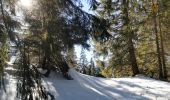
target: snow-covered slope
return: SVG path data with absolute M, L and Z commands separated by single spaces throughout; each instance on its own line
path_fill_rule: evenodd
M 51 74 L 49 78 L 43 78 L 43 84 L 50 93 L 54 95 L 55 99 L 56 100 L 129 100 L 170 100 L 170 83 L 160 81 L 149 78 L 147 78 L 143 76 L 139 76 L 132 78 L 115 78 L 109 79 L 99 78 L 91 76 L 81 74 L 72 69 L 71 68 L 69 72 L 74 79 L 75 80 L 66 80 L 58 76 L 54 75 L 54 73 Z
M 59 74 L 54 73 L 56 72 L 52 72 L 48 78 L 41 78 L 43 79 L 43 83 L 42 83 L 46 89 L 50 94 L 54 95 L 55 100 L 170 100 L 170 83 L 160 81 L 145 77 L 140 75 L 136 77 L 130 78 L 116 78 L 108 79 L 95 77 L 81 74 L 77 72 L 73 69 L 69 69 L 69 74 L 75 79 L 73 80 L 66 80 Z M 16 84 L 17 80 L 15 78 L 12 74 L 15 70 L 12 66 L 14 61 L 15 56 L 13 56 L 8 63 L 10 65 L 6 68 L 5 69 L 6 73 L 5 82 L 6 88 L 6 92 L 4 92 L 1 88 L 0 93 L 0 100 L 18 100 L 16 97 Z

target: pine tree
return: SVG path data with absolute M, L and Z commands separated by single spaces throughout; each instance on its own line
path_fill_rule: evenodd
M 80 66 L 82 67 L 81 70 L 83 74 L 87 74 L 87 67 L 88 63 L 85 53 L 85 51 L 82 47 L 80 55 Z
M 134 9 L 138 10 L 136 5 L 139 5 L 137 1 L 133 2 L 129 1 L 130 0 L 117 1 L 107 0 L 105 1 L 101 0 L 100 3 L 99 7 L 96 11 L 99 15 L 99 17 L 101 17 L 107 20 L 108 20 L 110 26 L 107 28 L 108 32 L 112 35 L 107 44 L 111 44 L 106 48 L 110 48 L 110 51 L 112 51 L 112 55 L 114 55 L 111 60 L 113 61 L 114 65 L 118 65 L 122 64 L 131 65 L 133 73 L 133 75 L 139 74 L 139 71 L 137 63 L 135 51 L 135 46 L 134 48 L 135 43 L 136 33 L 138 26 L 135 26 L 135 24 L 141 22 L 138 22 L 138 18 L 130 14 L 134 13 L 138 13 Z M 117 52 L 116 53 L 116 48 L 119 51 Z M 133 5 L 131 6 L 129 8 L 129 5 Z M 129 60 L 128 61 L 128 62 L 125 61 Z M 125 59 L 127 60 L 124 60 Z
M 1 23 L 0 24 L 0 55 L 1 53 L 0 58 L 0 85 L 2 85 L 4 80 L 3 77 L 4 79 L 4 69 L 6 65 L 6 63 L 5 63 L 8 59 L 8 50 L 9 50 L 8 46 L 8 42 L 11 41 L 15 41 L 16 37 L 16 32 L 14 32 L 15 30 L 20 28 L 20 23 L 13 18 L 11 18 L 15 16 L 15 7 L 14 7 L 16 2 L 15 0 L 13 1 L 14 0 L 8 1 L 4 0 L 0 0 L 0 9 L 1 15 L 0 13 L 1 20 L 0 18 Z
M 65 0 L 62 2 L 53 0 L 47 1 L 48 0 L 40 1 L 42 0 L 37 0 L 37 2 L 38 6 L 35 6 L 34 10 L 37 10 L 31 13 L 27 12 L 25 14 L 25 18 L 26 22 L 30 24 L 30 28 L 29 29 L 33 37 L 34 36 L 39 37 L 40 47 L 41 51 L 39 55 L 42 55 L 41 58 L 40 62 L 42 63 L 42 67 L 51 70 L 51 68 L 48 68 L 48 63 L 50 63 L 54 66 L 60 67 L 57 65 L 61 65 L 58 63 L 65 63 L 66 66 L 61 66 L 66 68 L 58 68 L 61 70 L 68 70 L 67 58 L 68 57 L 67 52 L 74 48 L 74 45 L 77 44 L 81 45 L 86 48 L 90 46 L 85 42 L 89 39 L 89 37 L 91 30 L 90 26 L 91 24 L 91 18 L 92 16 L 86 13 L 82 10 L 81 11 L 81 3 L 78 1 Z M 77 6 L 77 2 L 80 5 Z

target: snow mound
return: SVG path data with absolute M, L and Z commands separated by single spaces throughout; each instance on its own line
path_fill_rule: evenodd
M 77 72 L 73 69 L 69 69 L 69 74 L 75 79 L 73 80 L 65 80 L 62 76 L 62 75 L 59 76 L 52 72 L 49 78 L 43 78 L 43 84 L 50 93 L 54 95 L 55 100 L 125 100 L 129 99 L 130 100 L 169 100 L 170 98 L 170 85 L 169 83 L 160 81 L 145 77 L 146 76 L 139 76 L 141 75 L 131 78 L 111 78 L 113 79 L 99 78 L 95 77 L 81 74 Z

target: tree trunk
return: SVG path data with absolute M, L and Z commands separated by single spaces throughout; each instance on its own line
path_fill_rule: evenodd
M 153 30 L 155 34 L 156 38 L 156 42 L 157 54 L 158 60 L 159 74 L 159 79 L 162 79 L 163 78 L 162 67 L 161 57 L 160 48 L 159 40 L 157 26 L 157 19 L 156 21 L 157 16 L 156 15 L 157 13 L 155 9 L 151 9 L 153 10 L 153 22 L 154 26 Z M 155 0 L 152 0 L 152 2 L 153 6 L 157 5 L 154 1 Z M 155 7 L 153 7 L 153 8 L 154 8 Z
M 135 53 L 133 42 L 131 37 L 129 37 L 129 39 L 128 43 L 129 47 L 127 48 L 129 48 L 130 60 L 132 68 L 133 74 L 133 76 L 140 73 L 139 72 L 139 71 L 136 58 Z
M 160 16 L 159 19 L 159 27 L 160 35 L 161 49 L 162 65 L 163 67 L 162 66 L 163 70 L 162 68 L 163 72 L 163 76 L 166 80 L 167 76 L 166 63 L 165 59 L 165 55 L 164 46 L 163 41 L 164 43 L 163 38 L 163 37 L 161 25 Z
M 128 40 L 128 44 L 129 56 L 130 54 L 129 60 L 131 64 L 133 73 L 133 76 L 140 73 L 139 72 L 139 71 L 136 58 L 135 53 L 135 51 L 133 41 L 133 30 L 132 32 L 129 26 L 130 23 L 128 10 L 129 4 L 129 0 L 123 0 L 123 5 L 124 7 L 123 12 L 125 16 L 124 17 L 124 25 L 127 27 L 126 32 L 128 35 L 127 34 L 128 38 L 127 36 Z

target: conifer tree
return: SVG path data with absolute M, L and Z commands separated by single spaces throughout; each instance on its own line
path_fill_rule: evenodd
M 85 51 L 82 47 L 80 55 L 80 66 L 82 67 L 81 70 L 82 68 L 82 72 L 83 74 L 87 74 L 87 72 L 88 63 L 85 53 Z
M 20 23 L 13 18 L 15 15 L 15 7 L 14 7 L 16 2 L 18 1 L 16 0 L 12 0 L 8 1 L 4 0 L 0 0 L 0 13 L 1 11 L 0 15 L 1 19 L 0 20 L 0 55 L 1 53 L 0 58 L 0 85 L 2 85 L 4 80 L 4 69 L 6 65 L 6 63 L 5 63 L 8 59 L 8 54 L 9 50 L 8 46 L 9 41 L 15 41 L 16 37 L 16 32 L 14 32 L 15 30 L 20 28 Z
M 114 59 L 111 59 L 115 65 L 119 63 L 119 65 L 122 64 L 130 65 L 132 69 L 133 73 L 133 75 L 139 74 L 139 71 L 137 63 L 135 51 L 135 46 L 134 48 L 135 43 L 136 33 L 138 26 L 135 26 L 136 23 L 140 23 L 140 21 L 138 21 L 138 18 L 130 14 L 134 13 L 138 13 L 138 7 L 139 5 L 137 1 L 133 2 L 126 0 L 121 1 L 117 0 L 116 1 L 108 0 L 105 1 L 101 0 L 98 9 L 95 11 L 98 13 L 99 17 L 101 17 L 107 20 L 110 24 L 109 28 L 107 30 L 112 36 L 111 35 L 111 39 L 109 39 L 110 43 L 109 43 L 111 47 L 108 48 L 112 48 L 111 51 L 113 51 L 113 56 L 115 53 L 115 56 L 111 57 Z M 118 49 L 118 51 L 116 54 L 116 49 Z M 134 10 L 135 9 L 137 10 Z M 121 53 L 118 53 L 119 52 Z M 125 59 L 127 60 L 124 60 Z

